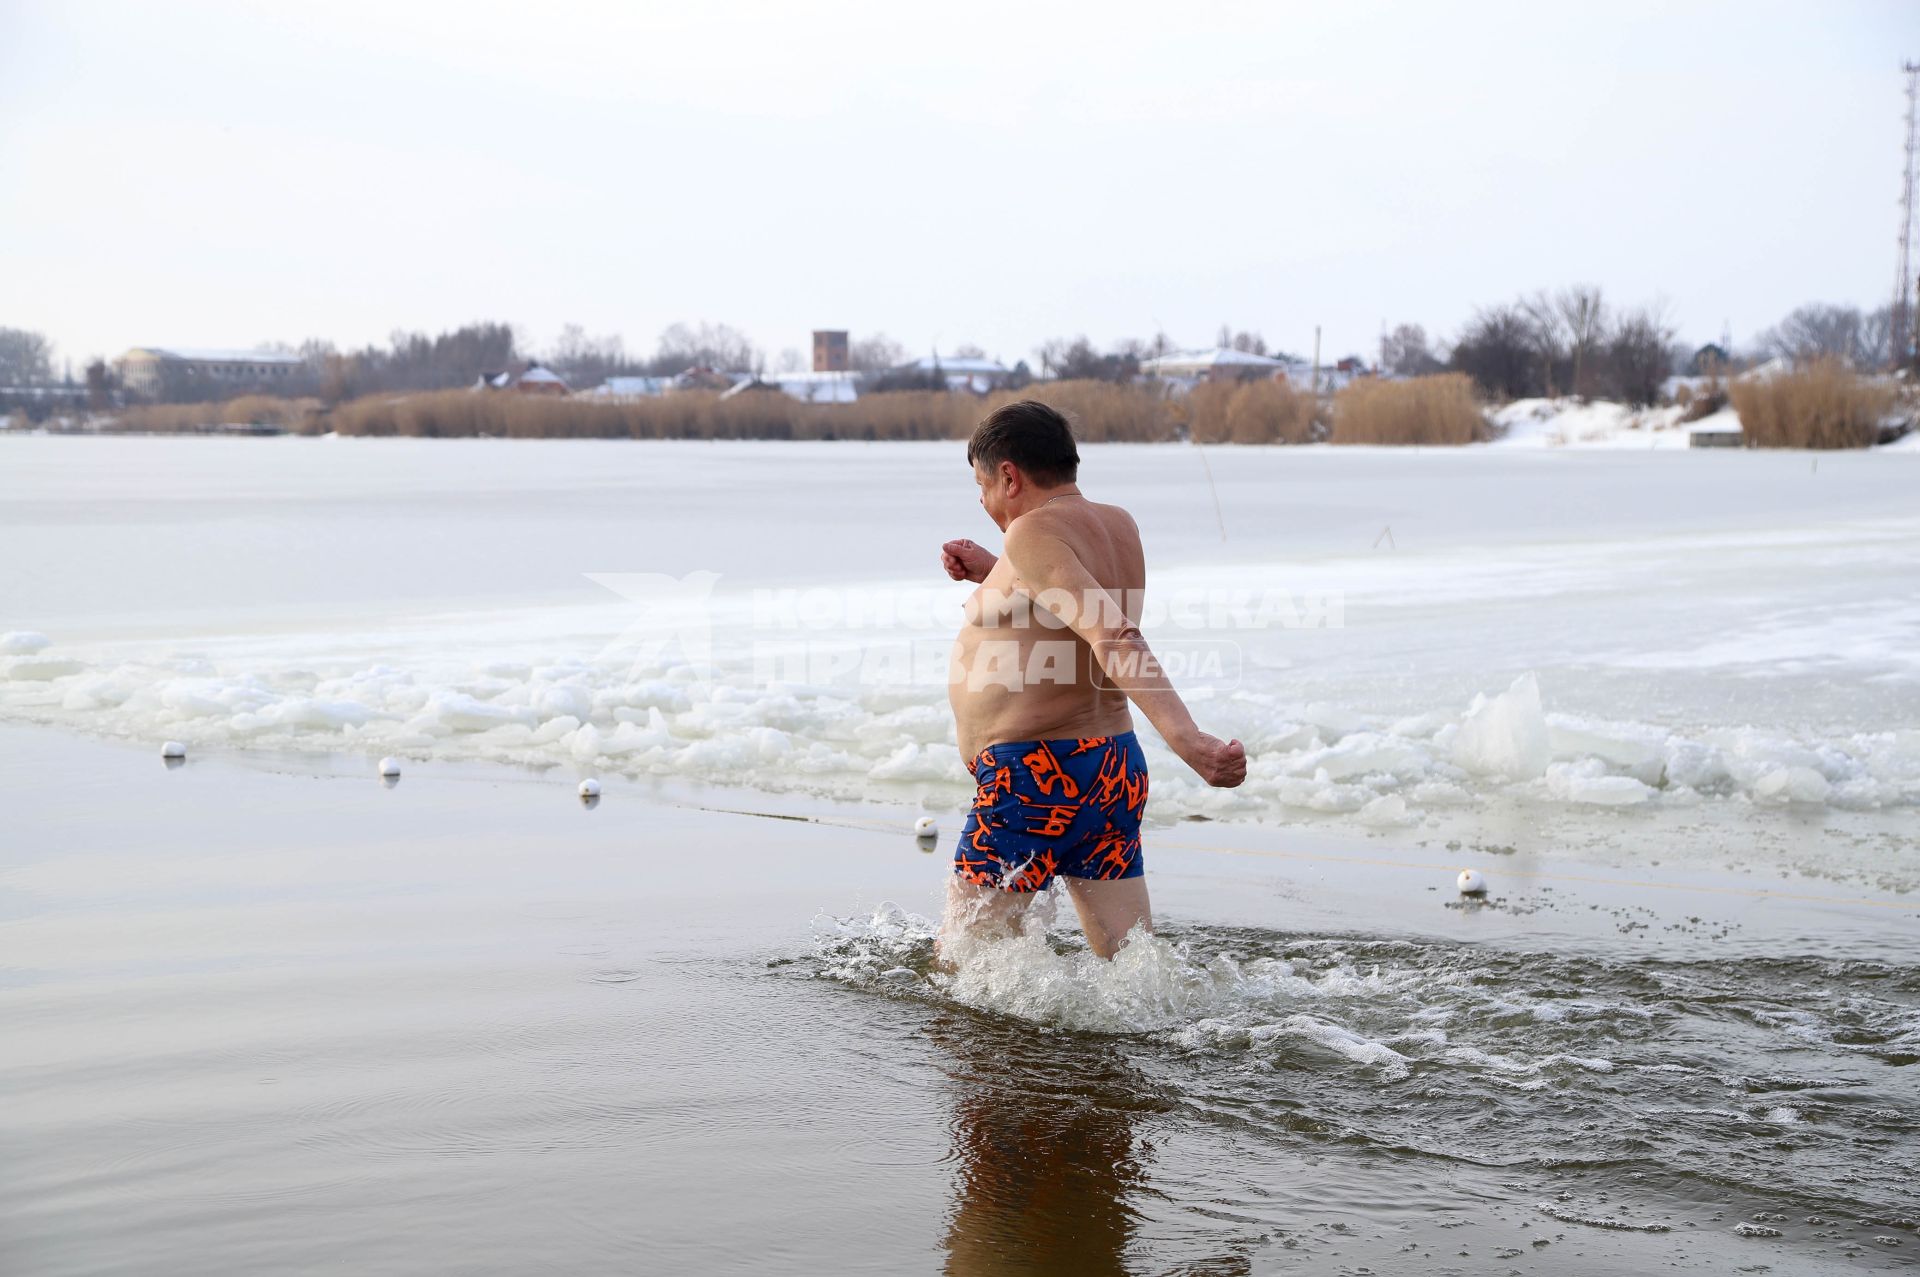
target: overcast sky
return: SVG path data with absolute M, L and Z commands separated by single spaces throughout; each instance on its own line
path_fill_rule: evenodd
M 44 330 L 74 363 L 141 343 L 238 347 L 321 335 L 345 346 L 485 318 L 513 322 L 536 351 L 572 320 L 645 353 L 673 321 L 732 322 L 776 358 L 818 326 L 887 333 L 916 351 L 973 341 L 1012 363 L 1049 336 L 1085 333 L 1098 343 L 1165 330 L 1181 345 L 1203 345 L 1223 321 L 1305 354 L 1323 324 L 1326 354 L 1374 353 L 1382 324 L 1413 320 L 1450 335 L 1476 307 L 1541 287 L 1594 281 L 1618 304 L 1663 299 L 1686 339 L 1747 338 L 1808 299 L 1882 306 L 1893 292 L 1905 58 L 1920 58 L 1920 4 L 1885 3 L 1295 4 L 629 4 L 121 4 L 0 0 L 0 324 Z

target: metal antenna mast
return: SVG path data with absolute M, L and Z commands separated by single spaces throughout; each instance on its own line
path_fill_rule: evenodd
M 1916 173 L 1916 157 L 1920 152 L 1920 120 L 1916 116 L 1916 98 L 1920 93 L 1920 63 L 1907 62 L 1902 65 L 1906 78 L 1906 125 L 1904 177 L 1901 196 L 1901 217 L 1898 241 L 1898 265 L 1891 319 L 1890 350 L 1894 369 L 1910 367 L 1913 363 L 1915 330 L 1915 280 L 1912 268 L 1911 249 L 1913 241 Z

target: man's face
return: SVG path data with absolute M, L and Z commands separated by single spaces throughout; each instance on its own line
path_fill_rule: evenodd
M 980 502 L 982 507 L 998 528 L 1004 531 L 1010 519 L 1007 513 L 1007 504 L 1010 496 L 1009 488 L 1014 472 L 1010 463 L 1003 463 L 991 471 L 982 465 L 975 465 L 975 478 L 980 490 Z

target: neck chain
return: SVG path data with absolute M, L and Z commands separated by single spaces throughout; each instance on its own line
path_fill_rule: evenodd
M 1042 503 L 1042 507 L 1050 504 L 1055 501 L 1069 497 L 1083 497 L 1083 494 L 1076 493 L 1063 493 L 1055 496 Z

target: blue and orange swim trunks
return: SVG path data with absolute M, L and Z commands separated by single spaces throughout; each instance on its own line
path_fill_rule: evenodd
M 1148 787 L 1147 766 L 1133 731 L 1115 736 L 992 743 L 971 760 L 978 789 L 960 838 L 953 871 L 974 884 L 1015 892 L 1045 891 L 1055 876 L 1107 880 L 1137 877 L 1144 873 L 1140 829 Z

